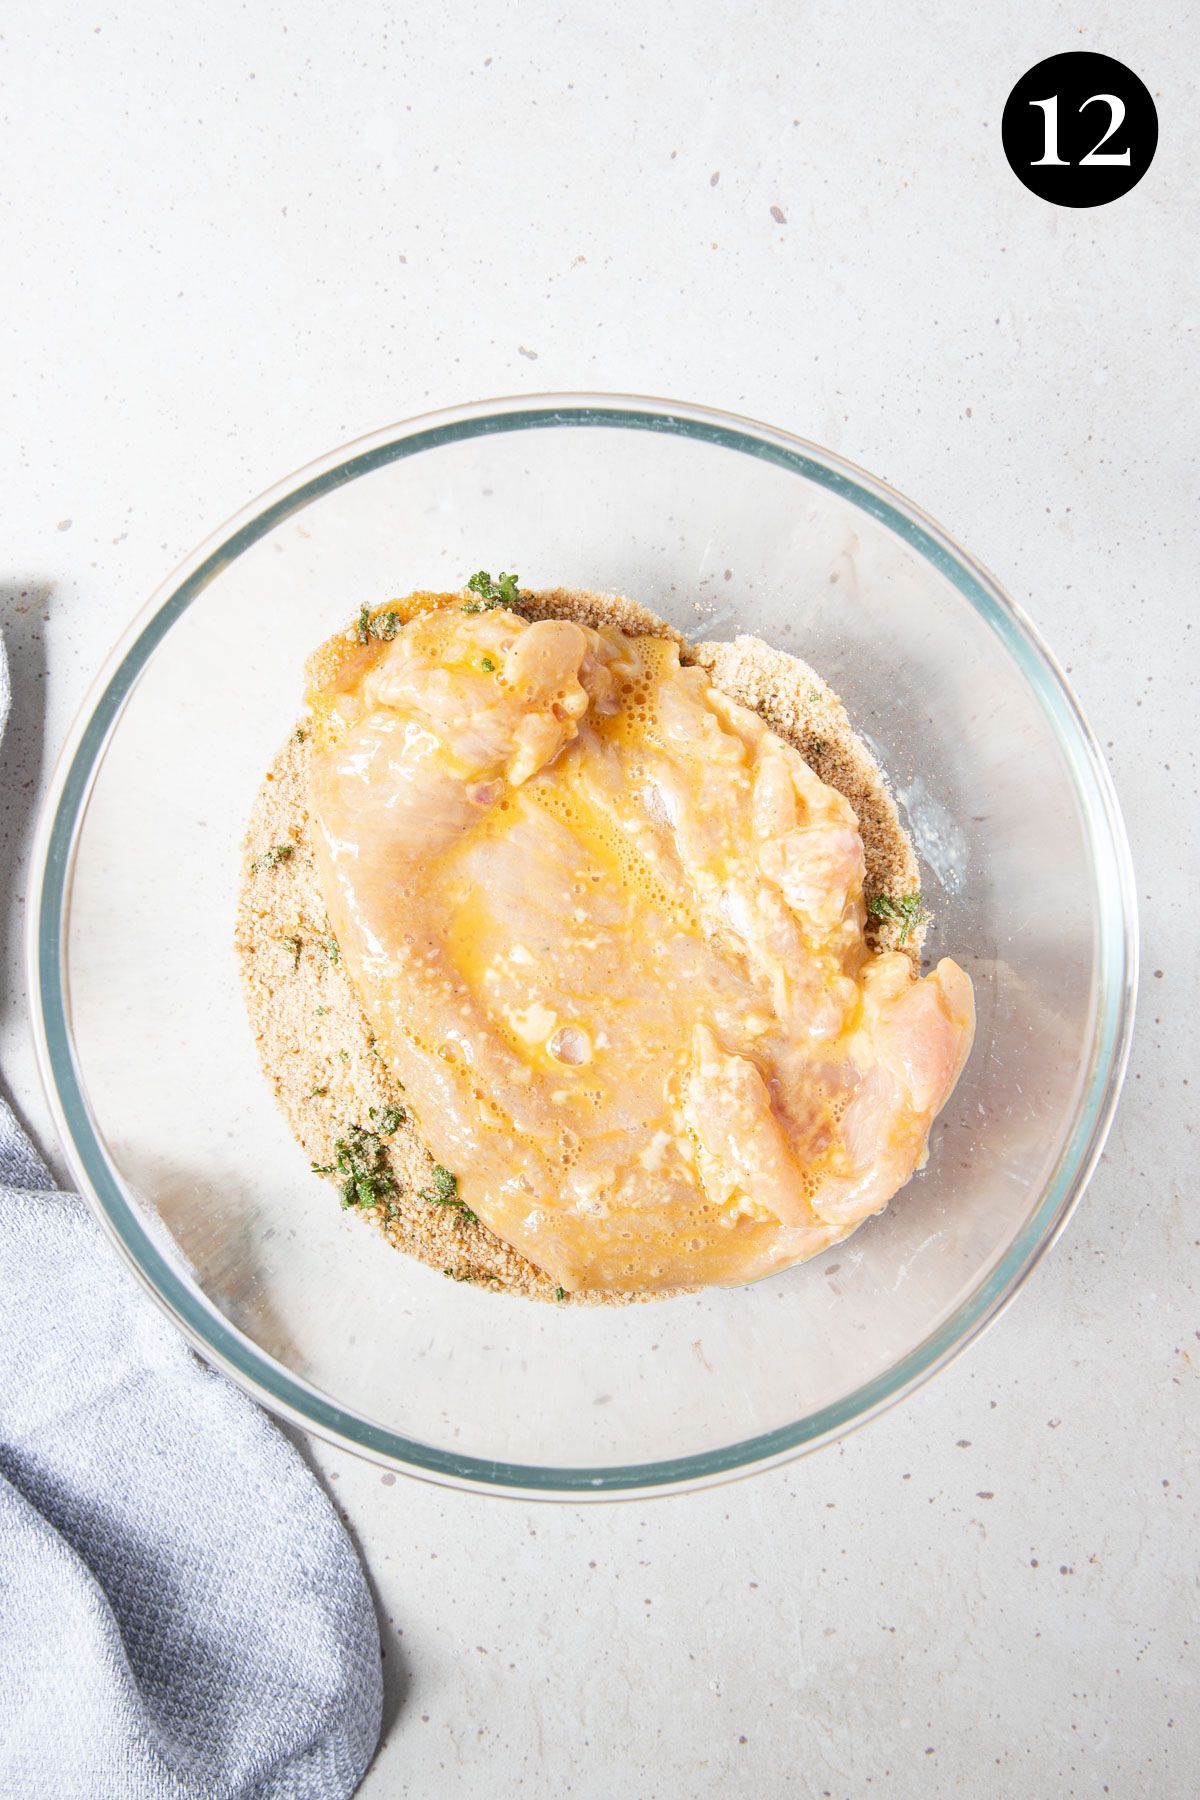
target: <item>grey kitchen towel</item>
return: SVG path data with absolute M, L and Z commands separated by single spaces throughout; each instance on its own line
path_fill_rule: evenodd
M 252 1402 L 197 1358 L 128 1274 L 80 1198 L 59 1191 L 6 1104 L 0 1098 L 0 1795 L 6 1800 L 327 1800 L 354 1793 L 373 1752 L 381 1725 L 382 1687 L 378 1630 L 363 1571 L 331 1504 L 297 1453 Z M 9 696 L 0 642 L 0 732 Z

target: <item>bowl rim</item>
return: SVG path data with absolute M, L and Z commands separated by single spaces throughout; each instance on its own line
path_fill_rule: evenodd
M 480 1493 L 575 1502 L 690 1491 L 777 1466 L 835 1440 L 904 1399 L 952 1361 L 999 1316 L 1064 1227 L 1097 1162 L 1113 1117 L 1130 1052 L 1138 969 L 1137 907 L 1130 846 L 1103 754 L 1059 664 L 1027 616 L 983 566 L 921 508 L 852 462 L 798 435 L 740 415 L 685 402 L 624 393 L 518 394 L 427 412 L 353 440 L 300 467 L 240 509 L 181 562 L 137 613 L 96 675 L 60 753 L 35 831 L 26 937 L 26 970 L 39 1072 L 67 1162 L 99 1221 L 143 1286 L 201 1354 L 276 1414 L 350 1452 L 419 1478 Z M 415 1442 L 359 1416 L 287 1369 L 224 1318 L 195 1282 L 169 1261 L 120 1179 L 91 1117 L 71 1038 L 65 952 L 75 848 L 94 779 L 136 680 L 165 634 L 223 567 L 277 524 L 324 493 L 387 463 L 464 437 L 559 426 L 649 430 L 712 443 L 772 462 L 837 493 L 883 522 L 944 574 L 1011 653 L 1055 732 L 1086 821 L 1097 888 L 1100 991 L 1088 1076 L 1076 1104 L 1072 1131 L 1032 1213 L 1003 1256 L 939 1326 L 889 1368 L 804 1420 L 715 1449 L 643 1464 L 569 1468 L 496 1462 Z

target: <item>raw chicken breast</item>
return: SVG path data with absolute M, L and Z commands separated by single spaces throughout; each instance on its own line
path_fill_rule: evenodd
M 310 794 L 320 877 L 341 951 L 384 1055 L 401 1080 L 433 1154 L 457 1176 L 461 1197 L 491 1228 L 566 1288 L 642 1291 L 751 1280 L 815 1254 L 880 1209 L 924 1160 L 930 1123 L 951 1092 L 971 1045 L 974 1017 L 970 979 L 949 959 L 919 982 L 902 954 L 871 955 L 864 941 L 863 850 L 853 810 L 756 716 L 714 689 L 702 669 L 682 666 L 674 643 L 497 610 L 469 613 L 441 599 L 384 641 L 328 648 L 309 671 L 316 728 Z

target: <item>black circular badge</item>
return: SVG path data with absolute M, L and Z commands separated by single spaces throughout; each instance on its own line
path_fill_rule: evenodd
M 1002 144 L 1007 161 L 1020 181 L 1037 196 L 1060 207 L 1084 208 L 1107 204 L 1128 192 L 1139 182 L 1153 160 L 1158 140 L 1158 117 L 1152 96 L 1138 76 L 1116 59 L 1092 52 L 1068 52 L 1041 61 L 1018 80 L 1005 103 L 1002 119 Z

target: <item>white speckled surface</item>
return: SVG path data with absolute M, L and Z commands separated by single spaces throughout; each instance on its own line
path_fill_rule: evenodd
M 854 1439 L 782 1472 L 690 1499 L 580 1510 L 474 1499 L 408 1483 L 312 1446 L 364 1552 L 386 1621 L 391 1724 L 363 1795 L 784 1795 L 1191 1796 L 1200 1754 L 1195 1662 L 1196 1364 L 1200 1354 L 1193 1191 L 1195 1090 L 1197 396 L 1195 215 L 1198 19 L 1124 0 L 1080 14 L 1059 6 L 820 7 L 765 0 L 751 14 L 710 3 L 436 8 L 345 5 L 47 8 L 16 0 L 2 27 L 3 396 L 8 468 L 0 499 L 0 614 L 21 683 L 0 804 L 0 1069 L 33 1127 L 47 1129 L 28 1042 L 20 956 L 29 814 L 84 687 L 128 616 L 183 552 L 258 489 L 335 442 L 425 407 L 500 392 L 586 386 L 673 394 L 752 413 L 813 436 L 895 482 L 941 519 L 1007 583 L 1057 648 L 1108 752 L 1131 826 L 1143 910 L 1144 996 L 1126 1096 L 1103 1164 L 1068 1233 L 995 1331 L 923 1393 Z M 1078 46 L 1105 50 L 1135 67 L 1156 95 L 1162 130 L 1156 164 L 1132 195 L 1094 213 L 1050 209 L 1017 184 L 999 152 L 998 114 L 1015 77 L 1043 56 Z

